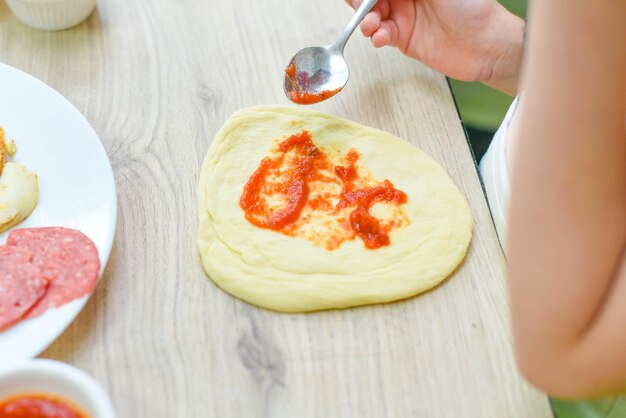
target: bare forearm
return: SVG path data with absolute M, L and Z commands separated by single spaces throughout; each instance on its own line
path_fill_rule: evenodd
M 624 389 L 626 385 L 626 336 L 621 332 L 623 319 L 626 315 L 626 274 L 623 269 L 626 245 L 626 137 L 624 133 L 624 109 L 626 86 L 626 69 L 623 20 L 626 15 L 624 3 L 607 0 L 596 2 L 545 0 L 533 4 L 530 37 L 523 83 L 525 92 L 521 104 L 518 134 L 513 144 L 512 186 L 508 251 L 512 313 L 518 361 L 523 371 L 533 383 L 557 396 L 591 396 Z

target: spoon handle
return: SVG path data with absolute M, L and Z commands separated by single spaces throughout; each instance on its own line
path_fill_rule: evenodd
M 338 52 L 342 53 L 348 40 L 356 28 L 361 22 L 367 13 L 371 10 L 378 0 L 364 0 L 359 7 L 343 32 L 339 37 L 336 42 L 329 46 L 329 49 L 338 51 Z

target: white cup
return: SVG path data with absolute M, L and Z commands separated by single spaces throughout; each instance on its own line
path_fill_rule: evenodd
M 7 0 L 8 6 L 18 19 L 25 24 L 36 29 L 51 31 L 67 29 L 77 25 L 86 19 L 93 11 L 96 5 L 96 0 Z
M 17 395 L 38 393 L 52 395 L 69 401 L 82 409 L 94 418 L 115 418 L 115 412 L 110 399 L 106 393 L 94 379 L 79 369 L 64 363 L 52 360 L 42 359 L 36 359 L 0 369 L 0 401 Z

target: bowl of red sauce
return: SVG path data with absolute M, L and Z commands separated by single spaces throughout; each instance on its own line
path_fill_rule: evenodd
M 114 408 L 108 395 L 93 378 L 77 368 L 58 361 L 43 359 L 37 359 L 0 369 L 0 418 L 116 418 Z

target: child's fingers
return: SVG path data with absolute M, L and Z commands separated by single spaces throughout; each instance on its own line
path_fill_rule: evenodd
M 371 37 L 371 41 L 374 47 L 378 48 L 389 45 L 390 40 L 390 36 L 389 32 L 385 29 L 383 28 L 379 28 Z
M 390 11 L 390 7 L 389 0 L 379 0 L 373 7 L 370 11 L 377 11 L 382 18 L 383 19 L 388 19 Z M 345 0 L 346 3 L 351 7 L 356 10 L 361 4 L 363 0 Z
M 367 14 L 364 18 L 361 24 L 361 30 L 364 36 L 369 37 L 373 35 L 380 26 L 381 22 L 381 16 L 376 10 Z
M 378 30 L 371 36 L 371 40 L 374 47 L 379 48 L 385 46 L 395 46 L 398 40 L 399 32 L 397 25 L 393 21 L 389 20 L 382 21 Z
M 389 0 L 379 0 L 369 13 L 364 18 L 360 25 L 363 35 L 371 38 L 373 44 L 376 48 L 388 45 L 393 45 L 397 42 L 398 34 L 398 29 L 394 22 L 383 20 L 389 17 L 391 9 Z M 363 0 L 345 0 L 349 5 L 355 9 L 359 7 Z M 383 28 L 382 24 L 383 22 L 387 22 Z
M 385 20 L 389 18 L 389 15 L 391 10 L 389 2 L 389 0 L 379 0 L 373 9 L 378 11 L 381 17 L 381 20 Z

